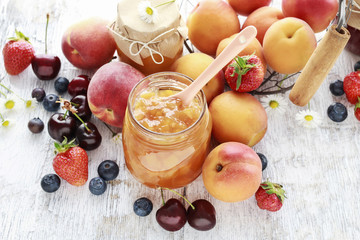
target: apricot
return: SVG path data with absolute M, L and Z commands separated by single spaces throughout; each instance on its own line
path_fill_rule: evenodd
M 266 32 L 271 25 L 275 22 L 279 20 L 284 18 L 284 16 L 281 10 L 277 8 L 273 7 L 271 7 L 265 6 L 267 7 L 262 7 L 256 10 L 249 15 L 246 19 L 242 27 L 243 28 L 244 28 L 251 25 L 257 28 L 257 35 L 256 37 L 259 41 L 262 46 L 263 42 L 263 39 Z
M 221 40 L 230 36 L 236 33 L 240 32 L 240 23 L 236 13 L 229 4 L 224 1 L 220 0 L 204 0 L 200 1 L 190 13 L 187 20 L 188 36 L 193 45 L 200 51 L 207 54 L 211 55 L 215 55 L 216 51 L 218 45 Z
M 224 202 L 236 202 L 245 200 L 254 195 L 260 185 L 262 177 L 262 169 L 261 160 L 253 149 L 244 144 L 236 142 L 227 142 L 219 145 L 210 152 L 204 162 L 202 170 L 202 176 L 205 187 L 212 196 Z
M 315 34 L 309 25 L 304 21 L 298 18 L 288 17 L 275 22 L 270 27 L 267 31 L 264 38 L 263 45 L 264 54 L 267 64 L 274 70 L 283 74 L 291 74 L 300 71 L 306 64 L 315 49 L 317 45 Z
M 267 66 L 265 58 L 263 54 L 263 49 L 259 41 L 255 38 L 249 45 L 238 54 L 238 56 L 242 56 L 249 55 L 253 54 L 259 57 L 259 58 L 263 64 L 264 69 L 264 73 L 266 73 L 266 70 Z M 237 33 L 227 38 L 223 39 L 219 44 L 216 51 L 216 56 L 218 56 L 225 48 L 225 47 L 229 45 L 232 40 L 236 37 L 238 33 Z M 226 67 L 224 67 L 223 69 L 225 72 Z
M 206 54 L 202 53 L 190 53 L 179 58 L 175 62 L 171 67 L 171 71 L 178 72 L 188 76 L 194 80 L 214 61 L 214 58 Z M 214 97 L 218 95 L 224 91 L 224 75 L 222 71 L 219 71 L 203 88 L 208 104 L 211 102 Z
M 271 0 L 250 0 L 252 1 L 246 0 L 228 0 L 229 3 L 232 8 L 239 14 L 245 16 L 247 16 L 257 9 L 264 6 L 268 6 L 271 2 Z
M 267 115 L 261 103 L 253 96 L 247 93 L 238 93 L 234 91 L 227 91 L 214 98 L 209 107 L 212 118 L 213 127 L 212 132 L 213 135 L 216 140 L 221 143 L 231 141 L 239 142 L 247 145 L 251 147 L 258 143 L 264 136 L 267 130 Z

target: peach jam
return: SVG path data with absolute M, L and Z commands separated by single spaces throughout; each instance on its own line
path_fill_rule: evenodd
M 204 93 L 200 91 L 189 106 L 183 106 L 180 100 L 168 97 L 183 89 L 193 81 L 189 78 L 181 74 L 170 72 L 163 72 L 154 74 L 148 76 L 138 83 L 131 92 L 128 99 L 128 103 L 123 126 L 123 144 L 126 166 L 134 177 L 139 181 L 147 186 L 155 188 L 160 187 L 177 188 L 182 187 L 190 183 L 200 175 L 201 171 L 202 165 L 209 151 L 210 145 L 211 129 L 212 125 Z

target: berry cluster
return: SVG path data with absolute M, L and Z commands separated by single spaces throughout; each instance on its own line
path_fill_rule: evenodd
M 338 80 L 330 84 L 330 92 L 335 96 L 341 96 L 345 93 L 347 99 L 351 104 L 355 104 L 354 114 L 356 118 L 360 121 L 360 60 L 354 64 L 354 71 L 345 76 L 344 81 Z M 342 122 L 347 118 L 348 114 L 347 108 L 341 102 L 336 102 L 329 106 L 327 112 L 328 116 L 332 121 L 337 122 Z

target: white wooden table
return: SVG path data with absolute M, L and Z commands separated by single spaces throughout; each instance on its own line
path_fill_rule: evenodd
M 97 175 L 97 168 L 100 162 L 106 159 L 116 160 L 120 167 L 120 176 L 108 185 L 108 190 L 102 196 L 93 196 L 88 189 L 88 184 L 81 187 L 75 187 L 63 181 L 59 190 L 53 194 L 45 193 L 40 186 L 40 180 L 45 174 L 52 173 L 53 141 L 49 136 L 46 129 L 39 135 L 32 134 L 27 128 L 28 121 L 34 117 L 39 117 L 46 123 L 51 115 L 40 104 L 32 111 L 20 111 L 10 116 L 16 120 L 16 127 L 0 132 L 0 239 L 183 239 L 360 239 L 360 197 L 358 183 L 360 179 L 360 124 L 353 115 L 353 107 L 348 104 L 344 96 L 335 98 L 329 91 L 329 83 L 337 79 L 342 79 L 348 73 L 352 71 L 353 65 L 360 57 L 344 51 L 325 81 L 311 101 L 311 109 L 320 113 L 323 118 L 321 126 L 316 129 L 306 129 L 298 125 L 295 120 L 295 114 L 302 109 L 290 103 L 284 116 L 271 116 L 268 121 L 268 131 L 264 138 L 254 149 L 265 154 L 269 161 L 268 167 L 263 173 L 263 178 L 282 183 L 287 193 L 287 198 L 280 212 L 272 213 L 258 209 L 254 197 L 242 202 L 234 203 L 223 203 L 210 196 L 204 187 L 201 177 L 186 187 L 178 190 L 186 195 L 191 202 L 202 197 L 212 202 L 217 212 L 217 225 L 211 231 L 205 232 L 196 231 L 187 224 L 180 231 L 173 233 L 163 230 L 155 220 L 155 212 L 161 205 L 160 191 L 144 187 L 132 177 L 125 166 L 122 149 L 121 139 L 115 140 L 111 138 L 111 134 L 101 122 L 95 118 L 91 119 L 98 127 L 103 137 L 103 143 L 97 150 L 89 152 L 89 180 Z M 0 44 L 2 49 L 8 37 L 13 36 L 15 27 L 29 36 L 37 52 L 44 51 L 45 14 L 49 12 L 51 16 L 48 39 L 49 52 L 57 54 L 61 58 L 62 64 L 60 75 L 70 79 L 80 74 L 94 74 L 74 68 L 62 54 L 60 43 L 62 34 L 69 25 L 81 19 L 93 16 L 102 16 L 113 20 L 116 16 L 116 0 L 97 1 L 81 0 L 76 1 L 36 0 L 0 0 Z M 24 98 L 31 98 L 31 90 L 36 87 L 43 87 L 47 93 L 56 93 L 53 86 L 53 81 L 47 82 L 37 80 L 30 67 L 18 76 L 11 77 L 5 75 L 2 56 L 0 62 L 0 75 L 6 77 L 2 82 Z M 347 106 L 350 116 L 343 122 L 338 124 L 331 121 L 326 114 L 327 107 L 335 101 L 343 103 Z M 141 218 L 134 214 L 132 209 L 133 203 L 138 197 L 148 197 L 154 203 L 154 209 L 148 217 Z M 180 10 L 186 15 L 193 7 L 191 1 L 184 0 Z M 165 198 L 175 197 L 171 192 L 165 192 Z M 272 6 L 280 6 L 280 0 L 274 0 Z

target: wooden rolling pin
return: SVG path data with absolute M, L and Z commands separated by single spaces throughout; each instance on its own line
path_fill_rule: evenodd
M 350 33 L 346 28 L 342 27 L 340 32 L 336 31 L 336 25 L 332 25 L 321 40 L 317 47 L 314 51 L 301 73 L 295 83 L 290 93 L 289 98 L 295 105 L 301 106 L 305 106 L 310 100 L 316 92 L 324 80 L 335 63 L 338 57 L 343 50 L 350 37 Z

